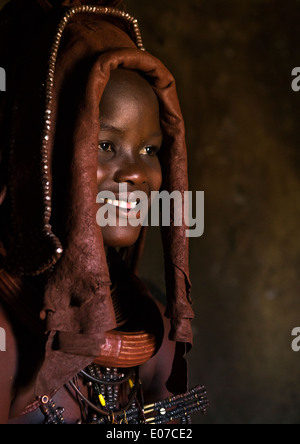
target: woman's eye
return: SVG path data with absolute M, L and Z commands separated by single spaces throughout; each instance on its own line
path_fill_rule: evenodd
M 159 150 L 159 148 L 155 146 L 149 146 L 144 148 L 140 151 L 141 156 L 142 155 L 153 156 L 157 154 Z
M 100 142 L 98 146 L 100 151 L 107 152 L 113 152 L 114 148 L 113 149 L 113 144 L 109 142 Z

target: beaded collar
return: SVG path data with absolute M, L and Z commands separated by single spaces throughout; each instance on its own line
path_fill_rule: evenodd
M 81 417 L 75 424 L 130 424 L 134 425 L 143 424 L 165 424 L 179 419 L 182 424 L 192 424 L 191 414 L 198 412 L 205 415 L 209 404 L 205 387 L 199 385 L 185 394 L 168 398 L 145 407 L 141 381 L 138 368 L 132 369 L 102 368 L 93 364 L 67 383 L 67 388 L 73 392 L 80 407 Z M 64 414 L 65 410 L 61 407 L 57 407 L 54 401 L 45 396 L 41 399 L 40 408 L 45 417 L 45 424 L 65 424 Z M 88 387 L 88 397 L 83 394 L 82 386 Z

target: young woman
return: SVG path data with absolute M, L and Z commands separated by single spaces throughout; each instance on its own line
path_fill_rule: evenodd
M 152 191 L 186 191 L 188 187 L 184 128 L 173 77 L 159 61 L 144 50 L 137 23 L 129 14 L 113 7 L 117 2 L 90 2 L 88 7 L 84 1 L 32 1 L 29 8 L 23 1 L 12 0 L 2 12 L 2 41 L 11 42 L 0 50 L 10 82 L 1 104 L 1 123 L 0 206 L 1 216 L 0 327 L 6 331 L 6 352 L 0 352 L 0 423 L 73 423 L 146 422 L 145 404 L 187 391 L 186 365 L 183 356 L 192 343 L 191 324 L 193 313 L 191 308 L 186 225 L 162 227 L 165 260 L 167 308 L 154 300 L 137 276 L 137 266 L 143 247 L 146 231 L 144 227 L 127 223 L 130 217 L 139 217 L 139 203 L 133 194 L 141 192 L 150 197 Z M 96 213 L 104 206 L 115 215 L 115 224 L 99 226 Z M 114 199 L 97 199 L 98 193 L 113 193 Z M 126 195 L 120 193 L 120 185 L 126 186 Z

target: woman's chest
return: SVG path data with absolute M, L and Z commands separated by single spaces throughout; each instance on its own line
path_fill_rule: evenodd
M 18 395 L 12 405 L 10 424 L 41 424 L 48 423 L 57 424 L 106 423 L 119 417 L 112 416 L 111 412 L 119 412 L 126 420 L 128 412 L 137 419 L 142 412 L 141 405 L 144 401 L 143 386 L 149 387 L 150 380 L 149 376 L 149 363 L 138 369 L 104 369 L 105 373 L 96 372 L 99 366 L 90 366 L 92 379 L 87 379 L 88 373 L 84 372 L 86 376 L 77 377 L 70 381 L 51 398 L 44 396 L 40 405 L 35 404 L 27 407 L 33 398 L 34 385 Z M 145 384 L 141 383 L 142 378 Z

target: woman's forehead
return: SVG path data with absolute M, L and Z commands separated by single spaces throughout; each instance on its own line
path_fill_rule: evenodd
M 121 119 L 125 121 L 130 121 L 130 119 L 139 120 L 152 119 L 159 122 L 159 108 L 158 99 L 154 91 L 148 81 L 135 71 L 119 69 L 112 72 L 110 79 L 104 91 L 100 104 L 100 121 L 106 126 L 108 121 L 113 121 L 117 122 Z
M 111 72 L 110 78 L 104 90 L 101 102 L 103 103 L 107 98 L 115 100 L 126 98 L 128 101 L 133 100 L 149 103 L 149 105 L 158 104 L 158 99 L 150 83 L 136 71 L 124 69 L 118 69 Z

